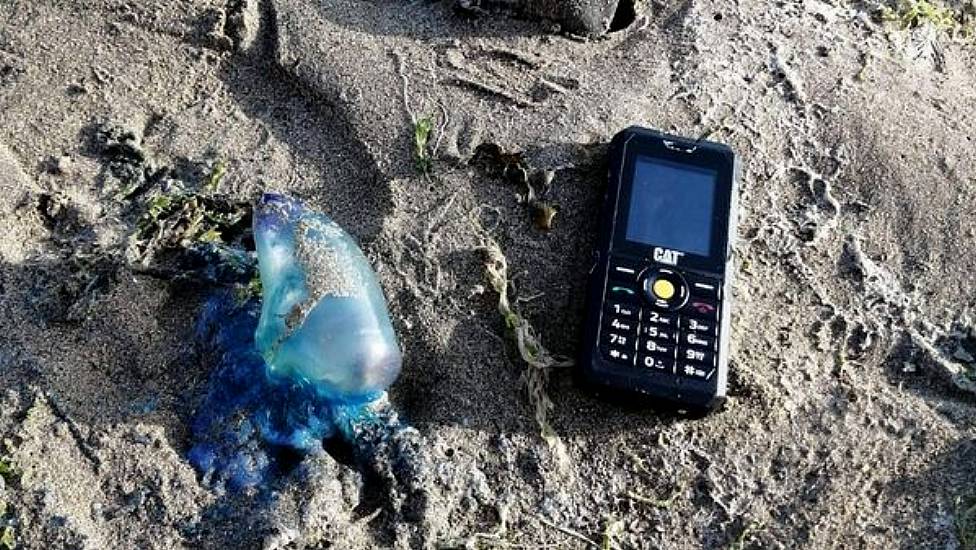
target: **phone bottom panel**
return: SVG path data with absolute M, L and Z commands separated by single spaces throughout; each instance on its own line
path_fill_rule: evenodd
M 690 417 L 698 417 L 703 416 L 721 407 L 726 400 L 725 391 L 720 392 L 716 384 L 677 377 L 666 373 L 650 373 L 638 367 L 618 366 L 603 360 L 598 350 L 593 350 L 582 368 L 576 370 L 580 387 L 597 395 L 602 399 L 630 406 L 655 409 L 664 412 Z M 719 369 L 725 370 L 725 366 L 720 364 Z

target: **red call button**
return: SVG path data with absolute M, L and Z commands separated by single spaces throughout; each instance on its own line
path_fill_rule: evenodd
M 714 315 L 718 309 L 714 304 L 699 300 L 693 300 L 688 304 L 688 308 L 699 314 L 704 315 Z

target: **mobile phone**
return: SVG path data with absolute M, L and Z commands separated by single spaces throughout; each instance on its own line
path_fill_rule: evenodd
M 614 136 L 609 151 L 609 180 L 600 223 L 600 232 L 588 283 L 582 354 L 577 371 L 583 384 L 602 395 L 634 397 L 644 403 L 690 415 L 702 415 L 719 407 L 726 399 L 729 345 L 730 293 L 733 270 L 731 248 L 736 222 L 736 157 L 730 148 L 721 144 L 672 136 L 633 126 Z

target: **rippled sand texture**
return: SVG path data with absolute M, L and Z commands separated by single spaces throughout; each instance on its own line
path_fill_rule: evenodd
M 976 248 L 976 44 L 923 21 L 882 22 L 876 2 L 701 0 L 625 3 L 634 15 L 610 19 L 615 32 L 587 40 L 582 34 L 608 27 L 580 19 L 601 2 L 573 1 L 556 10 L 548 2 L 371 2 L 356 0 L 0 1 L 0 459 L 15 466 L 0 484 L 1 522 L 23 548 L 279 548 L 592 547 L 585 539 L 614 548 L 958 548 L 962 514 L 976 494 L 976 395 L 973 391 Z M 382 285 L 405 359 L 389 399 L 417 432 L 365 471 L 340 444 L 300 461 L 264 491 L 223 496 L 208 489 L 189 463 L 190 425 L 214 365 L 198 358 L 189 342 L 207 288 L 162 280 L 119 263 L 132 224 L 112 192 L 118 182 L 92 137 L 103 121 L 128 128 L 145 157 L 183 181 L 200 182 L 219 158 L 227 164 L 221 191 L 238 200 L 254 200 L 264 191 L 288 192 L 327 214 L 359 242 Z M 514 285 L 511 302 L 553 354 L 573 356 L 579 339 L 582 297 L 604 178 L 604 146 L 615 132 L 632 123 L 727 142 L 741 155 L 742 170 L 729 406 L 703 421 L 680 421 L 605 404 L 574 387 L 566 371 L 549 373 L 550 422 L 562 446 L 545 443 L 523 390 L 523 363 L 500 318 L 479 247 L 494 242 L 504 253 Z M 478 147 L 491 144 L 506 153 L 520 152 L 531 171 L 553 178 L 545 199 L 559 210 L 548 233 L 535 227 L 521 187 L 469 162 Z M 413 157 L 414 122 L 431 117 L 431 174 L 419 174 Z

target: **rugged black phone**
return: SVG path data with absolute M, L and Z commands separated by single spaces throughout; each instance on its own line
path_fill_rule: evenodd
M 601 394 L 640 397 L 642 402 L 688 414 L 704 414 L 718 407 L 726 397 L 731 276 L 731 243 L 736 221 L 736 163 L 733 151 L 725 145 L 670 136 L 633 126 L 614 137 L 609 152 L 609 182 L 600 225 L 601 229 L 588 287 L 587 307 L 579 374 L 584 384 Z

